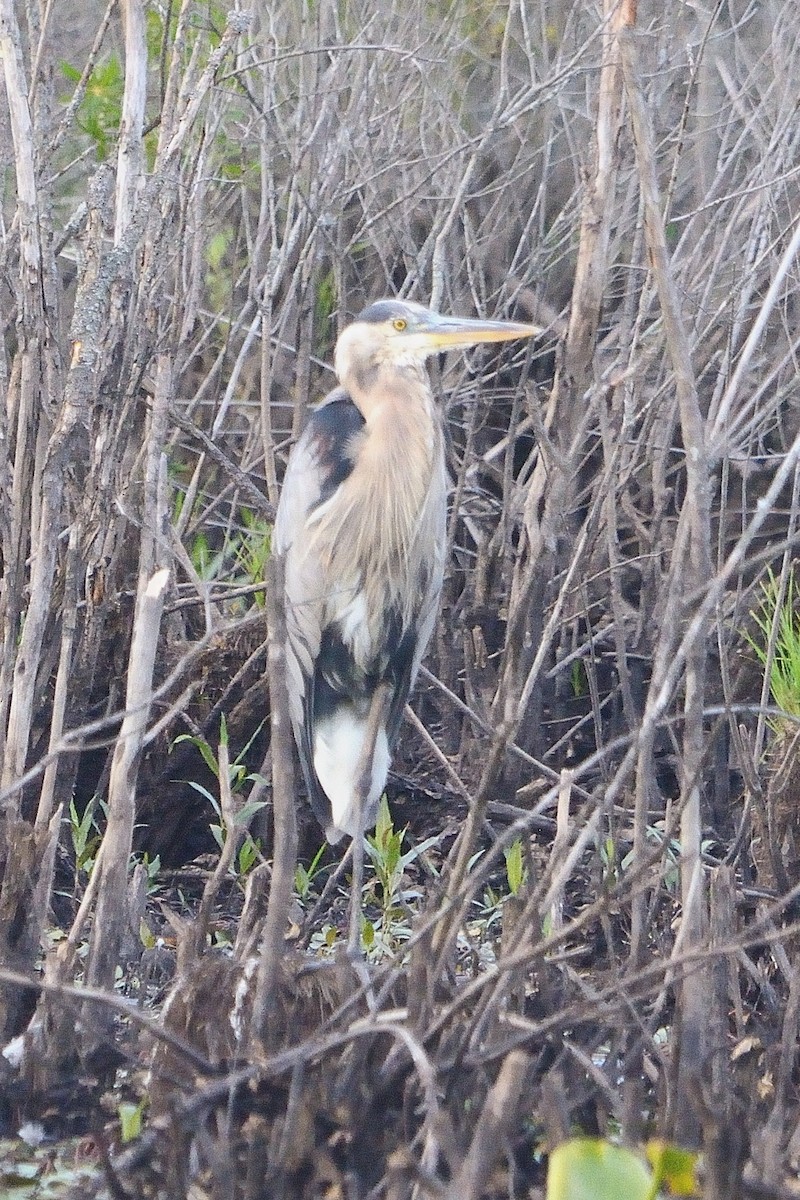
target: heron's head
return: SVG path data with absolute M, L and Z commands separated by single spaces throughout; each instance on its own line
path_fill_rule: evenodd
M 422 364 L 429 355 L 449 350 L 468 348 L 480 343 L 497 342 L 528 337 L 543 332 L 538 325 L 443 316 L 411 301 L 384 299 L 371 304 L 343 332 L 337 342 L 334 361 L 336 373 L 342 384 L 353 380 L 362 386 L 383 367 L 389 366 L 401 370 Z

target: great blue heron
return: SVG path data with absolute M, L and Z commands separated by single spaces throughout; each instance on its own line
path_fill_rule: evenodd
M 339 384 L 314 411 L 288 462 L 275 527 L 275 548 L 284 558 L 290 714 L 311 804 L 332 845 L 347 833 L 354 839 L 373 826 L 407 699 L 434 626 L 443 576 L 447 487 L 442 418 L 432 392 L 424 360 L 436 352 L 531 336 L 542 331 L 534 325 L 444 317 L 413 302 L 384 299 L 370 305 L 340 334 L 333 361 Z

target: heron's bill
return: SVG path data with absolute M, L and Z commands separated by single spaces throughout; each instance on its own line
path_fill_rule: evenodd
M 544 333 L 543 328 L 532 324 L 439 316 L 434 314 L 429 320 L 409 334 L 408 341 L 432 352 L 471 347 L 478 344 L 500 342 L 531 337 Z

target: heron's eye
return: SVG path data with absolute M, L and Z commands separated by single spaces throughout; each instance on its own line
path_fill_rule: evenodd
M 400 332 L 405 331 L 407 327 L 407 323 L 406 319 L 397 317 L 393 320 L 392 324 L 395 331 Z

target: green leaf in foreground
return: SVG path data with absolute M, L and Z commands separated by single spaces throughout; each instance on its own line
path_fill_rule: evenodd
M 548 1165 L 546 1199 L 551 1200 L 654 1200 L 656 1194 L 654 1178 L 642 1159 L 632 1151 L 595 1138 L 576 1138 L 562 1143 L 551 1153 Z
M 683 1196 L 694 1195 L 698 1189 L 696 1174 L 698 1155 L 695 1151 L 686 1150 L 659 1139 L 650 1139 L 645 1146 L 646 1155 L 654 1170 L 657 1184 L 666 1183 L 672 1195 Z
M 121 1143 L 126 1144 L 141 1136 L 144 1101 L 137 1104 L 123 1102 L 118 1105 L 118 1114 L 120 1125 Z
M 510 892 L 513 896 L 517 896 L 525 880 L 525 866 L 521 839 L 517 839 L 513 844 L 504 851 L 507 879 Z

